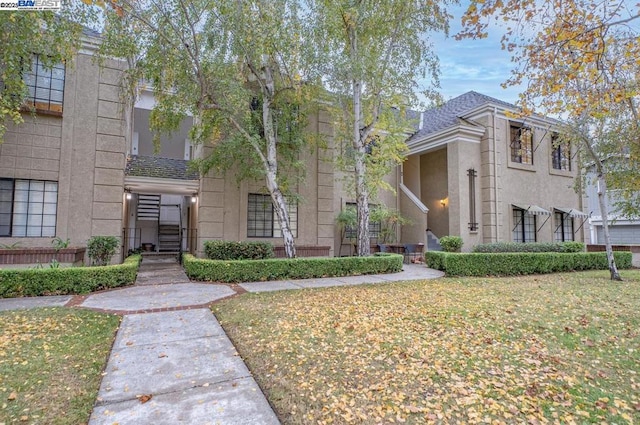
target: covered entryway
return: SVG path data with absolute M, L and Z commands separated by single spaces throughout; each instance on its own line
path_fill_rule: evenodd
M 138 250 L 144 253 L 167 254 L 177 254 L 183 252 L 195 252 L 197 237 L 197 211 L 199 182 L 197 173 L 189 170 L 186 160 L 140 156 L 128 157 L 125 179 L 125 195 L 123 237 L 123 254 Z

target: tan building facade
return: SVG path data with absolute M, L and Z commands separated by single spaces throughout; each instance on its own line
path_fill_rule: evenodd
M 38 57 L 34 55 L 32 70 L 25 78 L 30 92 L 28 102 L 38 110 L 35 114 L 25 111 L 22 124 L 9 126 L 0 149 L 0 244 L 24 247 L 51 247 L 52 238 L 69 239 L 72 246 L 85 246 L 88 239 L 95 235 L 110 235 L 120 237 L 122 229 L 124 168 L 126 151 L 125 130 L 120 93 L 121 62 L 107 60 L 100 69 L 94 62 L 92 55 L 92 40 L 86 40 L 85 47 L 71 63 L 48 70 L 38 63 Z
M 420 130 L 407 141 L 411 153 L 403 166 L 403 181 L 429 209 L 428 222 L 430 236 L 437 238 L 448 235 L 462 236 L 464 243 L 463 250 L 468 251 L 476 244 L 504 241 L 525 242 L 541 242 L 583 240 L 582 226 L 588 215 L 582 212 L 581 197 L 574 191 L 574 180 L 577 175 L 574 147 L 559 145 L 556 140 L 557 122 L 543 117 L 511 118 L 518 112 L 513 105 L 473 92 L 468 92 L 446 103 L 442 107 L 422 113 Z
M 49 247 L 53 238 L 70 239 L 72 246 L 83 246 L 91 236 L 103 235 L 118 236 L 122 241 L 119 259 L 131 250 L 141 249 L 159 252 L 189 251 L 202 256 L 204 242 L 211 239 L 268 241 L 281 246 L 280 231 L 263 182 L 245 181 L 238 183 L 233 174 L 201 176 L 189 166 L 189 160 L 207 153 L 189 143 L 190 120 L 154 146 L 149 128 L 149 114 L 154 105 L 153 93 L 143 90 L 131 109 L 122 104 L 120 93 L 122 62 L 106 60 L 100 67 L 93 61 L 90 39 L 72 63 L 55 70 L 34 67 L 33 74 L 25 77 L 33 84 L 33 102 L 39 109 L 34 115 L 25 111 L 23 124 L 10 126 L 0 147 L 0 244 L 9 245 L 19 243 L 21 247 Z M 396 193 L 384 192 L 377 201 L 399 211 L 412 222 L 397 229 L 393 242 L 430 244 L 430 238 L 452 235 L 463 236 L 465 251 L 479 242 L 581 240 L 581 198 L 572 190 L 576 169 L 570 166 L 574 153 L 553 146 L 553 122 L 542 118 L 516 120 L 506 117 L 512 105 L 472 92 L 446 103 L 442 108 L 419 114 L 420 122 L 408 142 L 410 153 L 404 164 L 390 173 L 386 180 Z M 305 165 L 305 178 L 296 188 L 301 199 L 289 208 L 297 246 L 327 246 L 329 255 L 349 255 L 353 249 L 336 223 L 337 214 L 355 200 L 343 185 L 343 175 L 336 170 L 335 159 L 340 154 L 330 115 L 321 108 L 309 116 L 308 131 L 325 142 L 301 154 Z

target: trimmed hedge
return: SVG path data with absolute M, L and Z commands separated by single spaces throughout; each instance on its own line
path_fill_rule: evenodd
M 402 271 L 403 256 L 395 254 L 379 255 L 367 257 L 306 258 L 284 259 L 249 260 L 223 261 L 219 260 L 199 259 L 189 254 L 185 254 L 183 258 L 183 266 L 188 276 L 193 280 L 224 282 L 249 282 L 288 279 L 301 279 L 367 274 L 390 273 Z
M 233 241 L 212 240 L 204 242 L 205 254 L 208 259 L 215 260 L 256 260 L 274 258 L 274 249 L 272 244 L 265 242 L 242 241 L 238 242 Z
M 439 239 L 440 244 L 444 252 L 459 252 L 463 245 L 463 239 L 459 236 L 444 236 Z
M 100 290 L 133 284 L 135 281 L 141 256 L 136 254 L 126 258 L 123 264 L 91 267 L 72 267 L 56 268 L 0 270 L 0 298 L 54 295 L 84 294 Z
M 523 243 L 513 242 L 503 242 L 480 244 L 473 247 L 472 251 L 478 253 L 493 253 L 516 252 L 562 252 L 566 253 L 577 252 L 585 252 L 585 246 L 582 242 L 568 241 L 566 242 Z
M 447 276 L 501 276 L 539 274 L 583 270 L 608 269 L 606 253 L 559 253 L 555 252 L 543 253 L 467 253 L 458 254 L 433 251 L 428 251 L 425 256 L 428 267 L 444 271 Z M 614 258 L 619 269 L 631 268 L 631 253 L 625 252 L 614 252 Z

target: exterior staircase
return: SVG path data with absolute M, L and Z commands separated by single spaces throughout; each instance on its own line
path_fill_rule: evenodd
M 439 242 L 439 238 L 429 230 L 427 230 L 427 250 L 430 251 L 442 251 L 442 247 Z
M 160 195 L 152 195 L 138 194 L 137 213 L 137 220 L 147 220 L 158 221 L 160 216 Z
M 171 223 L 165 224 L 158 224 L 158 252 L 179 252 L 181 243 L 180 226 L 179 224 Z

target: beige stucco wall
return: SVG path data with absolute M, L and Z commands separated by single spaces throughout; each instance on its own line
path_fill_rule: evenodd
M 482 238 L 479 242 L 484 243 L 496 242 L 501 228 L 505 227 L 502 211 L 499 207 L 500 198 L 499 197 L 502 186 L 502 179 L 496 179 L 502 165 L 503 153 L 507 144 L 504 131 L 504 121 L 494 120 L 494 114 L 479 117 L 473 120 L 487 128 L 481 139 L 480 148 L 480 167 L 478 171 L 479 176 L 478 181 L 480 189 L 479 207 L 480 211 L 479 220 Z M 494 134 L 498 137 L 498 142 L 494 144 Z M 494 124 L 497 129 L 494 133 Z
M 424 243 L 426 247 L 426 230 L 428 226 L 428 213 L 423 212 L 406 194 L 399 189 L 398 192 L 400 210 L 403 216 L 411 221 L 400 228 L 400 242 L 405 243 Z M 413 195 L 419 199 L 421 195 L 420 161 L 420 155 L 409 155 L 401 166 L 401 178 L 402 182 Z
M 347 203 L 356 203 L 355 192 L 349 188 L 349 181 L 353 181 L 353 176 L 344 171 L 335 171 L 335 193 L 333 199 L 335 212 L 332 222 L 335 241 L 335 255 L 350 255 L 354 254 L 354 247 L 347 241 L 342 240 L 341 229 L 334 223 L 340 211 L 346 207 Z M 400 167 L 394 167 L 390 173 L 384 178 L 384 182 L 386 182 L 394 191 L 384 190 L 379 190 L 376 197 L 370 197 L 369 205 L 380 204 L 385 205 L 388 209 L 397 210 L 401 210 L 400 199 L 396 196 L 400 177 Z M 396 241 L 400 240 L 400 229 L 397 229 Z M 378 240 L 372 239 L 372 244 L 376 244 Z M 335 154 L 340 155 L 338 147 Z
M 449 214 L 450 202 L 448 198 L 449 187 L 448 182 L 448 172 L 447 147 L 420 156 L 421 201 L 429 208 L 428 223 L 429 229 L 438 237 L 449 235 Z M 446 205 L 443 207 L 440 202 L 442 199 L 446 199 Z
M 470 251 L 472 247 L 482 241 L 482 226 L 476 231 L 469 230 L 470 214 L 469 202 L 470 198 L 470 189 L 468 173 L 468 169 L 474 169 L 478 174 L 475 180 L 475 199 L 476 205 L 475 209 L 476 219 L 478 223 L 481 217 L 480 186 L 480 143 L 458 141 L 447 145 L 448 180 L 448 191 L 449 235 L 461 236 L 463 240 L 463 251 Z
M 567 207 L 581 209 L 580 196 L 573 190 L 575 171 L 568 172 L 559 171 L 552 168 L 551 152 L 551 132 L 544 127 L 532 125 L 534 136 L 534 144 L 533 165 L 515 163 L 511 162 L 510 150 L 508 146 L 510 123 L 505 119 L 499 119 L 498 132 L 499 136 L 498 143 L 504 147 L 501 153 L 503 165 L 499 168 L 499 179 L 502 183 L 499 192 L 499 207 L 502 213 L 504 226 L 499 229 L 499 240 L 512 241 L 512 230 L 515 224 L 513 223 L 512 204 L 537 205 L 553 213 L 553 207 Z M 555 228 L 553 216 L 547 220 L 547 216 L 536 216 L 537 241 L 542 242 L 552 241 Z M 583 240 L 582 232 L 578 232 L 575 236 L 575 240 Z M 574 223 L 576 230 L 580 224 L 577 219 Z
M 305 165 L 304 180 L 298 183 L 295 190 L 301 197 L 298 207 L 298 231 L 295 241 L 297 245 L 308 245 L 329 246 L 333 256 L 333 223 L 334 219 L 333 198 L 334 176 L 332 142 L 332 128 L 329 115 L 321 110 L 309 115 L 308 133 L 316 135 L 320 133 L 323 143 L 311 149 L 305 149 L 300 155 Z M 282 245 L 282 238 L 247 238 L 247 219 L 248 197 L 249 193 L 267 193 L 265 183 L 261 181 L 245 181 L 238 183 L 230 171 L 224 177 L 210 173 L 201 180 L 197 214 L 199 255 L 203 254 L 203 245 L 206 240 L 216 239 L 233 240 L 255 240 L 271 242 L 275 245 Z
M 58 198 L 56 228 L 56 236 L 71 240 L 72 245 L 84 245 L 91 236 L 98 235 L 121 236 L 122 226 L 125 149 L 124 125 L 119 90 L 122 63 L 110 60 L 105 61 L 103 68 L 99 68 L 90 55 L 78 54 L 72 64 L 66 67 L 63 116 L 59 117 L 41 114 L 33 115 L 27 113 L 23 115 L 25 122 L 19 125 L 10 125 L 0 149 L 0 177 L 52 180 L 58 182 Z M 17 242 L 22 246 L 50 246 L 52 238 L 1 238 L 0 242 L 6 244 Z
M 185 153 L 185 139 L 188 139 L 188 135 L 192 124 L 192 118 L 185 119 L 177 130 L 169 134 L 160 134 L 159 138 L 158 153 L 153 142 L 154 135 L 149 128 L 149 110 L 135 108 L 134 112 L 134 131 L 138 133 L 138 155 L 153 156 L 157 156 L 165 158 L 184 159 Z

